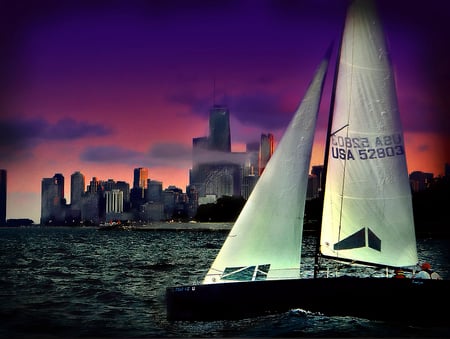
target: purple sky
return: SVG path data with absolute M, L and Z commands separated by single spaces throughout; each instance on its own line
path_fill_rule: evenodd
M 78 170 L 85 174 L 87 183 L 91 178 L 123 180 L 132 183 L 133 167 L 148 167 L 151 179 L 163 181 L 164 187 L 174 184 L 185 190 L 191 165 L 192 138 L 207 135 L 208 110 L 213 103 L 224 104 L 230 108 L 233 150 L 242 150 L 246 142 L 259 140 L 261 133 L 273 133 L 278 140 L 296 108 L 326 50 L 333 41 L 336 48 L 348 1 L 336 0 L 281 0 L 191 1 L 187 0 L 147 1 L 49 1 L 2 1 L 0 5 L 0 156 L 0 167 L 8 170 L 8 218 L 28 217 L 39 222 L 41 179 L 61 172 L 66 177 L 66 197 L 70 200 L 70 175 Z M 450 30 L 450 2 L 443 0 L 417 1 L 383 0 L 377 2 L 386 33 L 396 74 L 399 102 L 405 133 L 409 169 L 443 174 L 444 162 L 450 162 L 449 152 L 450 62 L 449 54 Z M 333 70 L 329 69 L 319 120 L 316 150 L 311 164 L 321 164 L 323 157 L 322 148 Z

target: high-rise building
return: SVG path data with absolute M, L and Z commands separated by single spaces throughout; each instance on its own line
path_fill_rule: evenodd
M 189 174 L 189 186 L 191 190 L 195 191 L 196 199 L 196 203 L 191 206 L 192 211 L 196 210 L 197 205 L 204 201 L 203 197 L 208 196 L 214 196 L 219 199 L 222 196 L 235 196 L 241 194 L 241 187 L 244 177 L 254 173 L 257 177 L 259 142 L 255 145 L 249 144 L 250 151 L 242 153 L 236 152 L 231 152 L 231 143 L 229 111 L 227 107 L 218 105 L 214 105 L 210 110 L 209 125 L 209 137 L 199 137 L 193 139 L 193 166 Z M 246 186 L 246 192 L 252 189 L 252 184 Z
M 196 137 L 198 138 L 193 138 L 193 166 L 194 168 L 207 160 L 207 152 L 209 145 L 208 137 Z
M 129 209 L 130 205 L 130 184 L 124 181 L 117 181 L 115 184 L 115 188 L 118 189 L 123 192 L 123 198 L 124 210 L 126 211 Z
M 92 179 L 89 184 L 87 188 L 87 192 L 92 193 L 96 193 L 100 190 L 102 189 L 101 186 L 101 181 L 96 177 L 92 177 Z
M 209 138 L 208 136 L 209 148 L 210 150 L 226 152 L 231 152 L 231 146 L 230 125 L 229 112 L 228 108 L 224 106 L 215 105 L 210 109 L 209 126 Z
M 137 208 L 141 204 L 145 203 L 145 193 L 147 188 L 148 172 L 148 168 L 135 168 L 134 171 L 133 186 L 131 192 L 131 204 L 133 208 Z
M 123 212 L 123 192 L 118 189 L 114 189 L 110 191 L 105 191 L 106 209 L 106 213 L 119 213 Z
M 65 222 L 65 210 L 66 204 L 64 196 L 64 175 L 57 173 L 51 178 L 42 178 L 41 203 L 41 224 L 45 224 L 60 225 Z
M 261 175 L 264 170 L 274 151 L 274 136 L 270 133 L 266 134 L 261 134 L 261 138 L 259 156 L 259 176 Z
M 4 169 L 0 169 L 0 225 L 5 225 L 6 223 L 6 217 L 7 197 L 7 171 Z
M 133 188 L 147 188 L 148 170 L 147 168 L 135 168 L 134 171 L 134 177 L 133 184 Z
M 81 172 L 77 171 L 71 175 L 71 205 L 78 208 L 80 207 L 82 197 L 85 191 L 85 177 Z
M 259 178 L 257 175 L 253 174 L 248 174 L 243 177 L 242 182 L 241 191 L 241 195 L 245 200 L 249 200 L 248 199 Z
M 163 186 L 162 182 L 154 180 L 148 179 L 147 184 L 147 189 L 146 198 L 145 200 L 149 202 L 161 202 L 162 200 L 162 193 L 163 191 L 162 186 Z

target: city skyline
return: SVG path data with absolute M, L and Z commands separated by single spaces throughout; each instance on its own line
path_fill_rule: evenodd
M 64 195 L 60 197 L 60 200 L 67 201 L 68 196 L 72 197 L 67 206 L 75 204 L 72 202 L 75 190 L 76 194 L 82 195 L 90 191 L 89 182 L 92 183 L 94 179 L 99 183 L 101 182 L 103 185 L 113 183 L 121 184 L 122 183 L 128 185 L 128 189 L 133 188 L 136 178 L 136 170 L 149 170 L 146 168 L 133 168 L 133 181 L 129 182 L 117 180 L 113 178 L 103 179 L 94 176 L 89 180 L 83 181 L 84 190 L 80 191 L 78 189 L 79 184 L 77 181 L 73 181 L 74 177 L 82 176 L 85 180 L 84 173 L 80 171 L 76 171 L 70 174 L 71 180 L 69 183 L 69 191 L 64 186 Z M 443 164 L 444 171 L 443 169 L 444 174 L 436 176 L 431 172 L 426 172 L 413 170 L 408 173 L 411 185 L 411 189 L 416 192 L 426 189 L 427 182 L 429 183 L 432 179 L 440 177 L 448 177 L 449 173 L 450 163 Z M 148 182 L 150 182 L 154 185 L 160 186 L 161 191 L 165 189 L 169 190 L 174 189 L 178 189 L 186 195 L 187 191 L 175 185 L 169 184 L 163 186 L 161 181 L 148 177 Z M 43 185 L 47 182 L 52 182 L 56 178 L 60 178 L 67 184 L 64 174 L 56 172 L 52 177 L 42 178 L 41 182 Z M 324 166 L 322 164 L 311 166 L 309 174 L 319 176 L 321 175 L 315 172 Z M 20 216 L 13 218 L 5 218 L 4 222 L 9 219 L 31 219 L 34 223 L 38 223 L 34 218 Z M 5 169 L 0 169 L 3 179 L 6 179 L 7 173 Z M 7 194 L 6 180 L 2 180 L 2 184 L 5 186 L 2 192 Z M 42 204 L 40 214 L 37 220 L 42 219 L 42 209 Z M 110 191 L 119 191 L 116 187 Z M 7 198 L 2 201 L 7 204 Z M 44 192 L 41 188 L 41 194 Z
M 8 171 L 8 195 L 7 218 L 30 218 L 37 222 L 40 211 L 40 184 L 42 179 L 61 172 L 66 177 L 76 171 L 82 171 L 88 179 L 95 177 L 132 182 L 132 168 L 149 167 L 149 177 L 163 182 L 164 186 L 174 185 L 185 190 L 192 165 L 192 139 L 208 133 L 208 111 L 215 103 L 228 106 L 230 113 L 232 151 L 243 151 L 246 143 L 258 141 L 262 133 L 272 133 L 278 141 L 301 99 L 314 71 L 331 42 L 336 41 L 344 20 L 346 1 L 257 2 L 246 1 L 217 3 L 201 1 L 133 2 L 119 1 L 110 6 L 101 1 L 56 2 L 47 0 L 37 3 L 14 2 L 2 6 L 2 32 L 10 32 L 0 36 L 0 43 L 5 53 L 0 62 L 0 68 L 5 76 L 1 79 L 0 166 Z M 395 70 L 400 110 L 404 129 L 409 172 L 419 171 L 443 174 L 444 164 L 450 162 L 447 152 L 449 142 L 449 99 L 446 93 L 450 69 L 447 54 L 449 35 L 446 25 L 450 14 L 448 2 L 433 0 L 425 6 L 404 1 L 391 2 L 384 0 L 377 3 L 385 29 Z M 323 144 L 329 104 L 333 67 L 329 68 L 319 118 L 318 129 L 311 166 L 323 163 Z M 70 189 L 66 180 L 66 193 Z

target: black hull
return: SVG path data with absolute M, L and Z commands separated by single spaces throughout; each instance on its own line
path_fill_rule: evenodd
M 246 282 L 202 285 L 193 285 L 167 288 L 166 294 L 167 312 L 167 320 L 207 321 L 212 320 L 239 319 L 267 314 L 284 312 L 297 308 L 332 316 L 352 316 L 376 320 L 397 321 L 426 324 L 448 324 L 448 314 L 441 308 L 447 306 L 450 302 L 450 280 L 421 280 L 382 278 L 339 277 L 334 278 L 301 279 Z

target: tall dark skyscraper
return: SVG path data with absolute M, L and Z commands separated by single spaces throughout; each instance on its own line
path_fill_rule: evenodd
M 210 109 L 209 128 L 209 149 L 212 150 L 226 152 L 231 152 L 231 144 L 230 127 L 229 110 L 224 106 L 215 105 Z
M 162 196 L 163 188 L 162 190 L 163 185 L 162 182 L 154 180 L 148 179 L 146 200 L 150 202 L 161 202 L 162 200 Z
M 134 171 L 134 177 L 133 184 L 133 188 L 147 188 L 148 170 L 147 168 L 135 168 Z
M 209 144 L 208 138 L 206 137 L 198 137 L 193 139 L 193 166 L 195 167 L 200 164 L 206 161 L 205 151 L 208 150 Z
M 85 176 L 81 173 L 79 171 L 75 172 L 71 175 L 71 205 L 79 207 L 80 206 L 82 197 L 85 191 Z
M 4 169 L 0 169 L 0 225 L 5 225 L 6 223 L 6 216 L 7 196 L 7 171 Z
M 131 192 L 131 204 L 133 207 L 137 207 L 141 204 L 145 202 L 145 193 L 147 188 L 148 172 L 148 168 L 135 168 L 134 171 L 133 186 Z
M 65 210 L 64 187 L 64 176 L 61 174 L 56 174 L 51 178 L 42 178 L 41 205 L 41 224 L 50 224 L 57 225 L 62 223 L 65 219 Z

